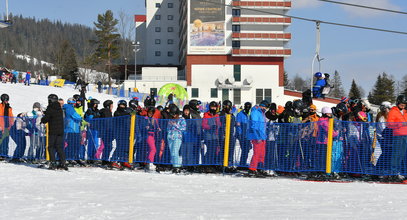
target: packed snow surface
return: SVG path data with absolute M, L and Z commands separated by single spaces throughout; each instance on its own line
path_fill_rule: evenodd
M 33 84 L 29 86 L 24 86 L 26 85 L 20 83 L 16 84 L 6 84 L 0 83 L 0 94 L 7 93 L 10 98 L 10 105 L 13 109 L 13 111 L 15 117 L 18 113 L 31 111 L 33 106 L 33 102 L 38 102 L 42 104 L 45 109 L 48 103 L 47 98 L 49 94 L 56 94 L 59 98 L 63 98 L 66 104 L 67 99 L 71 97 L 75 94 L 80 94 L 79 90 L 74 90 L 72 86 L 67 86 L 60 88 L 57 87 L 43 86 Z M 88 86 L 89 90 L 86 94 L 87 99 L 90 97 L 98 99 L 102 104 L 104 100 L 110 99 L 113 100 L 115 104 L 116 102 L 123 98 L 114 97 L 112 95 L 97 93 L 94 87 Z M 103 107 L 101 103 L 99 108 Z
M 238 219 L 397 219 L 405 219 L 407 212 L 405 208 L 407 187 L 403 185 L 394 185 L 359 183 L 330 183 L 297 181 L 293 179 L 275 178 L 259 179 L 217 175 L 206 175 L 202 174 L 186 175 L 147 173 L 140 171 L 111 171 L 98 168 L 71 168 L 69 172 L 61 171 L 52 171 L 35 168 L 25 165 L 19 165 L 0 163 L 0 170 L 2 187 L 0 187 L 0 202 L 3 219 L 24 219 L 28 218 L 55 219 Z
M 263 179 L 235 177 L 231 176 L 194 174 L 190 175 L 180 175 L 123 171 L 110 171 L 99 168 L 70 168 L 69 172 L 38 169 L 31 166 L 0 163 L 0 197 L 1 219 L 385 219 L 405 219 L 407 215 L 407 196 L 407 185 L 364 184 L 360 182 L 350 183 L 307 182 L 279 177 Z M 69 87 L 57 88 L 33 85 L 29 86 L 4 84 L 0 84 L 0 93 L 9 93 L 14 115 L 31 110 L 34 102 L 39 102 L 46 105 L 48 95 L 53 92 L 65 100 L 78 92 Z M 89 91 L 87 95 L 98 99 L 102 102 L 108 98 L 116 102 L 121 98 Z

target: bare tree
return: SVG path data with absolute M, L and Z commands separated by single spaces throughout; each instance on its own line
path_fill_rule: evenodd
M 133 54 L 131 53 L 132 49 L 130 45 L 131 45 L 131 41 L 135 38 L 135 22 L 133 21 L 133 17 L 125 13 L 126 12 L 122 9 L 118 12 L 119 18 L 119 22 L 118 26 L 119 26 L 118 30 L 120 35 L 122 39 L 121 44 L 121 60 L 124 61 L 124 58 L 131 58 Z

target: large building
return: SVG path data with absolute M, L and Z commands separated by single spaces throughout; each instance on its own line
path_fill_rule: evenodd
M 137 65 L 143 67 L 177 67 L 177 80 L 186 86 L 190 98 L 198 98 L 205 101 L 230 99 L 233 103 L 239 105 L 246 101 L 258 103 L 264 99 L 275 101 L 284 99 L 284 59 L 291 55 L 291 51 L 287 46 L 291 36 L 287 29 L 291 23 L 291 19 L 280 15 L 286 14 L 291 7 L 291 1 L 278 0 L 274 1 L 258 0 L 147 0 L 146 4 L 146 15 L 135 15 L 137 40 L 140 44 L 140 49 L 137 53 Z M 143 73 L 140 83 L 148 86 L 148 76 Z M 138 87 L 141 92 L 150 92 L 145 90 L 160 88 L 142 88 Z M 158 81 L 167 82 L 162 75 Z

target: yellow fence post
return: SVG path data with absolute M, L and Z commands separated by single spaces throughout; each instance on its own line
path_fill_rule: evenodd
M 134 146 L 135 132 L 135 128 L 136 116 L 135 114 L 131 116 L 130 132 L 129 145 L 129 156 L 128 161 L 130 164 L 133 163 L 134 157 Z
M 46 160 L 49 161 L 50 159 L 49 150 L 48 152 L 49 144 L 49 125 L 47 122 L 46 127 Z
M 228 167 L 229 149 L 230 139 L 231 121 L 231 116 L 232 115 L 228 114 L 226 116 L 226 126 L 225 133 L 224 150 L 224 167 Z
M 329 174 L 332 172 L 332 155 L 333 137 L 334 119 L 332 118 L 329 119 L 328 128 L 328 132 L 327 145 L 326 162 L 326 173 Z

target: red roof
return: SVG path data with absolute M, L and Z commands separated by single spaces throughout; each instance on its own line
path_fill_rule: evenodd
M 144 15 L 135 15 L 135 22 L 146 22 L 146 16 Z

